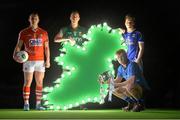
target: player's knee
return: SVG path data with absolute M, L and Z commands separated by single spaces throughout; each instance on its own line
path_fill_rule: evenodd
M 43 85 L 43 81 L 36 81 L 36 85 L 38 86 L 42 86 Z
M 25 81 L 24 84 L 24 86 L 29 87 L 31 86 L 31 82 L 29 81 Z

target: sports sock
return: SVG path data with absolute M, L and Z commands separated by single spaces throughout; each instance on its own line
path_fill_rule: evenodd
M 129 103 L 136 103 L 138 102 L 134 99 L 130 97 L 127 96 L 122 99 Z
M 36 86 L 36 105 L 37 105 L 41 104 L 42 92 L 42 88 L 44 87 L 40 86 Z
M 29 100 L 30 92 L 30 87 L 26 86 L 24 86 L 23 89 L 23 94 L 24 104 L 29 104 Z

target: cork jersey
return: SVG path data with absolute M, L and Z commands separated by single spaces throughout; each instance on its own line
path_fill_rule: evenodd
M 27 50 L 29 57 L 28 59 L 29 61 L 44 60 L 44 48 L 45 42 L 48 42 L 48 33 L 44 30 L 38 27 L 36 30 L 32 30 L 32 29 L 33 28 L 29 27 L 24 29 L 19 33 L 19 37 L 18 39 L 23 41 L 25 49 L 26 52 Z

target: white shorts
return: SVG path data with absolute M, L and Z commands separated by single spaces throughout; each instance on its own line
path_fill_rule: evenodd
M 45 72 L 45 68 L 44 61 L 25 61 L 27 62 L 23 63 L 23 71 L 26 72 L 32 72 L 36 71 L 41 72 Z

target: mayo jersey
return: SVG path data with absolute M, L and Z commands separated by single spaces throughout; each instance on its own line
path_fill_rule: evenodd
M 83 42 L 86 41 L 88 41 L 81 36 L 84 34 L 86 34 L 86 29 L 83 27 L 79 26 L 75 29 L 74 29 L 70 26 L 66 27 L 65 27 L 60 30 L 59 34 L 62 36 L 64 36 L 62 37 L 66 39 L 70 37 L 71 37 L 75 40 L 77 45 L 82 46 Z
M 18 39 L 23 41 L 25 49 L 26 52 L 27 50 L 29 57 L 28 59 L 29 61 L 44 60 L 44 48 L 45 42 L 48 42 L 48 33 L 44 30 L 38 27 L 36 30 L 34 30 L 30 27 L 24 29 L 19 33 L 19 37 Z

